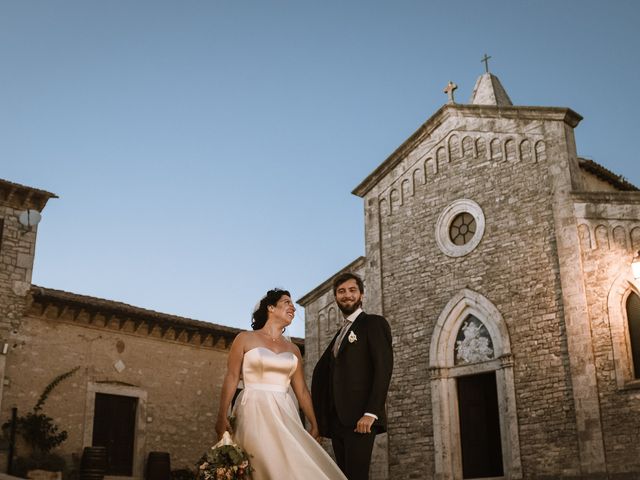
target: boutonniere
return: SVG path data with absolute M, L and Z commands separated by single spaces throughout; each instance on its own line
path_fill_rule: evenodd
M 357 341 L 357 337 L 354 331 L 351 331 L 348 336 L 348 339 L 349 343 L 353 343 Z

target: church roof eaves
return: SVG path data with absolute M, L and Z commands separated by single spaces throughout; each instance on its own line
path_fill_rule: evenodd
M 498 117 L 530 120 L 539 119 L 555 121 L 563 121 L 573 128 L 577 126 L 583 117 L 571 109 L 563 107 L 513 106 L 475 105 L 463 104 L 445 104 L 424 123 L 351 192 L 355 195 L 363 197 L 385 176 L 399 163 L 426 137 L 436 130 L 452 112 L 479 117 L 493 118 Z
M 296 303 L 304 307 L 315 300 L 327 290 L 327 288 L 332 288 L 332 283 L 335 277 L 342 273 L 356 270 L 364 264 L 365 256 L 361 256 L 334 274 L 312 290 L 298 299 Z
M 89 296 L 33 285 L 31 291 L 34 302 L 42 305 L 44 310 L 48 304 L 87 312 L 98 313 L 107 317 L 113 316 L 118 318 L 136 320 L 149 322 L 166 327 L 172 327 L 182 330 L 210 334 L 218 338 L 223 338 L 227 347 L 242 329 L 212 323 L 159 312 L 134 306 L 121 302 Z M 304 353 L 304 339 L 293 337 L 291 339 Z
M 17 208 L 33 208 L 42 211 L 50 198 L 59 198 L 54 193 L 8 181 L 4 179 L 0 179 L 0 202 L 11 204 Z
M 578 159 L 580 167 L 586 171 L 593 174 L 602 180 L 610 184 L 620 191 L 640 191 L 640 189 L 625 179 L 623 176 L 617 175 L 598 163 L 590 159 L 579 157 Z

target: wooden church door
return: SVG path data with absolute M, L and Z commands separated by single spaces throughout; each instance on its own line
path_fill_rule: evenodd
M 106 446 L 108 460 L 107 475 L 132 476 L 136 413 L 138 398 L 100 393 L 96 393 L 92 446 Z
M 460 431 L 460 440 L 462 455 L 463 478 L 475 478 L 498 477 L 503 475 L 503 463 L 500 430 L 500 422 L 495 371 L 473 375 L 457 377 L 457 385 Z

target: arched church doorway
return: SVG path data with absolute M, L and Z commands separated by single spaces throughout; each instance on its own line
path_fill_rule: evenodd
M 431 388 L 436 456 L 436 478 L 510 478 L 522 478 L 513 377 L 513 369 L 508 332 L 504 320 L 494 305 L 481 295 L 465 288 L 450 300 L 438 319 L 431 342 L 430 355 Z

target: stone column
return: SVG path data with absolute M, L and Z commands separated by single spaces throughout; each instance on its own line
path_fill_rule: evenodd
M 548 138 L 557 140 L 549 145 L 550 177 L 553 183 L 553 206 L 557 247 L 559 273 L 563 302 L 573 395 L 575 407 L 581 468 L 584 478 L 597 478 L 606 474 L 606 464 L 594 357 L 588 308 L 579 245 L 580 245 L 574 207 L 570 192 L 579 183 L 575 177 L 578 167 L 573 128 L 565 123 L 555 122 L 546 126 L 550 131 Z

